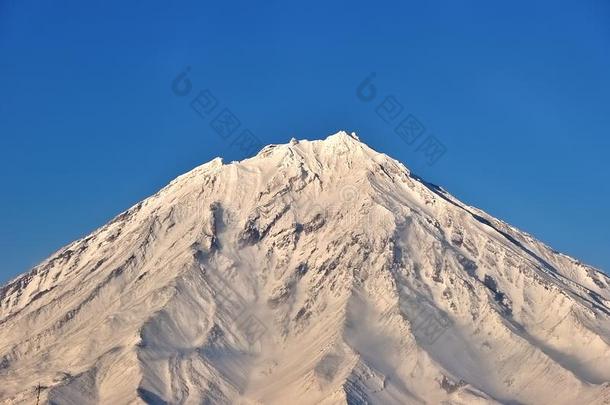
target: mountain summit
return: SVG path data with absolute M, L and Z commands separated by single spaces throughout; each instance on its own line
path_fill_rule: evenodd
M 527 234 L 457 200 L 442 189 L 421 180 L 400 163 L 369 148 L 354 135 L 341 132 L 320 141 L 292 140 L 287 144 L 266 146 L 253 158 L 225 165 L 219 157 L 185 174 L 86 237 L 71 244 L 0 289 L 0 402 L 14 404 L 50 403 L 68 404 L 610 404 L 610 279 L 602 273 L 548 247 Z

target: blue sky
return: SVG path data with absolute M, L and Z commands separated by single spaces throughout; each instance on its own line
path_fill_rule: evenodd
M 193 92 L 206 89 L 264 144 L 286 142 L 291 138 L 319 138 L 342 129 L 356 132 L 371 146 L 398 159 L 427 180 L 441 185 L 459 198 L 535 235 L 555 248 L 606 270 L 610 269 L 610 223 L 607 210 L 610 193 L 607 154 L 610 149 L 610 5 L 606 0 L 490 2 L 486 1 L 374 2 L 277 2 L 57 1 L 3 0 L 0 4 L 0 173 L 0 282 L 29 269 L 61 246 L 84 235 L 186 171 L 218 155 L 230 160 L 246 157 L 243 151 L 221 137 L 189 107 L 189 97 L 177 97 L 172 91 L 172 80 L 189 65 Z M 409 146 L 376 112 L 377 105 L 390 95 L 403 107 L 399 120 L 411 113 L 447 150 L 433 166 L 415 144 Z M 373 71 L 377 99 L 367 103 L 356 97 L 357 86 Z

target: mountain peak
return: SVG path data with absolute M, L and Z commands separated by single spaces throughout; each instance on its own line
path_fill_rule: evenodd
M 262 148 L 254 158 L 249 158 L 235 163 L 256 166 L 260 164 L 274 167 L 288 165 L 300 165 L 305 164 L 312 170 L 317 171 L 313 168 L 320 165 L 330 170 L 339 170 L 346 165 L 350 167 L 357 166 L 361 167 L 371 165 L 371 159 L 377 159 L 381 156 L 386 156 L 375 151 L 362 142 L 354 132 L 350 134 L 345 131 L 341 131 L 321 139 L 299 139 L 291 138 L 288 143 L 268 145 Z M 265 162 L 258 162 L 260 157 Z
M 355 132 L 353 132 L 349 133 L 343 130 L 340 131 L 327 137 L 326 140 L 330 140 L 333 141 L 338 140 L 350 142 L 354 142 L 355 141 L 361 143 L 360 139 Z
M 357 150 L 368 146 L 362 142 L 355 132 L 349 133 L 345 131 L 340 131 L 336 133 L 331 135 L 330 135 L 320 142 L 326 146 L 333 146 L 340 145 L 348 148 L 353 150 Z

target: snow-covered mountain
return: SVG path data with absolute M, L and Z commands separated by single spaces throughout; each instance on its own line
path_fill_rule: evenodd
M 180 177 L 85 238 L 70 244 L 30 271 L 0 288 L 0 403 L 39 403 L 72 404 L 610 404 L 610 279 L 602 273 L 552 249 L 515 228 L 455 199 L 441 188 L 421 180 L 400 163 L 365 146 L 356 136 L 341 132 L 321 141 L 298 141 L 266 147 L 251 159 L 225 164 L 218 158 Z

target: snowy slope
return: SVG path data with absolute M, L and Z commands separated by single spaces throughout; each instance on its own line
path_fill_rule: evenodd
M 367 147 L 354 136 L 341 132 L 321 141 L 298 141 L 266 147 L 251 159 L 225 164 L 218 158 L 189 172 L 85 238 L 75 242 L 0 289 L 0 403 L 31 404 L 39 401 L 60 404 L 539 404 L 610 404 L 610 279 L 602 273 L 548 247 L 515 228 L 455 199 L 443 190 L 418 178 L 400 163 Z

